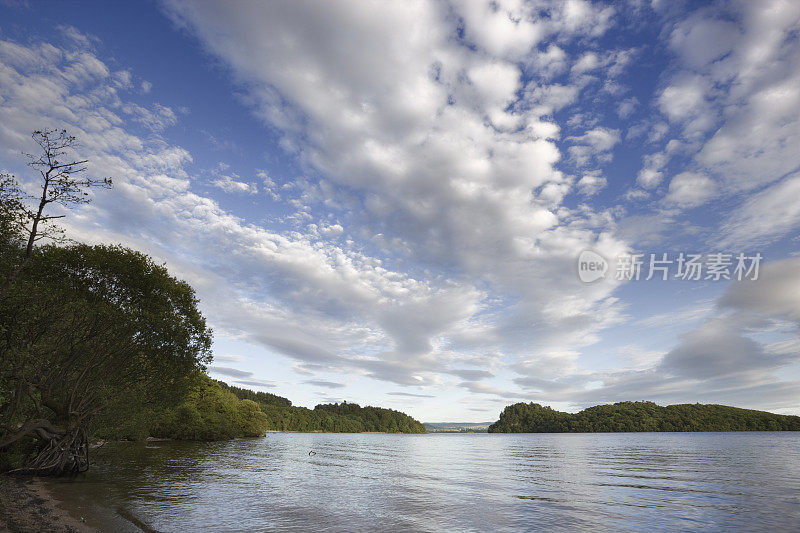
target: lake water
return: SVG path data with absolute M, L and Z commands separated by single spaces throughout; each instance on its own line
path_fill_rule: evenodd
M 100 464 L 79 481 L 53 483 L 54 494 L 106 530 L 138 530 L 115 512 L 122 509 L 158 531 L 579 531 L 686 531 L 798 531 L 800 527 L 800 433 L 629 433 L 625 434 L 439 434 L 417 435 L 352 434 L 270 434 L 265 438 L 213 443 L 186 443 L 174 442 L 109 444 L 95 456 Z M 112 451 L 115 465 L 106 464 Z

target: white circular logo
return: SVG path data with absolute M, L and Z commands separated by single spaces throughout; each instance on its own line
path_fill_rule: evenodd
M 608 269 L 608 262 L 599 254 L 591 250 L 583 250 L 578 257 L 578 275 L 581 281 L 585 283 L 590 283 L 604 277 Z

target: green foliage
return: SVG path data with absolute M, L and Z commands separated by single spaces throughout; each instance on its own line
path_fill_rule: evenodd
M 424 425 L 404 413 L 394 410 L 369 406 L 361 407 L 357 404 L 344 402 L 343 403 L 325 404 L 316 405 L 314 412 L 334 419 L 334 423 L 350 426 L 357 423 L 360 428 L 355 431 L 374 432 L 405 433 L 426 433 Z M 352 429 L 345 430 L 352 431 Z
M 651 402 L 622 402 L 614 404 L 594 406 L 574 414 L 557 411 L 534 403 L 516 403 L 505 408 L 498 421 L 489 427 L 488 431 L 498 433 L 595 432 L 654 432 L 663 431 L 676 432 L 699 431 L 800 431 L 800 417 L 732 407 L 720 405 L 682 404 L 663 407 Z
M 267 418 L 256 402 L 248 399 L 240 399 L 203 373 L 197 373 L 194 378 L 191 389 L 183 402 L 175 408 L 169 409 L 161 415 L 161 421 L 151 430 L 152 436 L 186 440 L 223 440 L 239 437 L 252 437 L 264 435 L 269 426 Z
M 330 432 L 368 432 L 425 433 L 424 425 L 405 414 L 394 410 L 371 407 L 363 407 L 350 403 L 316 405 L 314 409 L 291 406 L 289 400 L 272 394 L 257 392 L 225 384 L 200 373 L 194 379 L 189 393 L 181 404 L 168 410 L 159 417 L 159 422 L 149 431 L 152 436 L 186 440 L 220 440 L 232 438 L 263 435 L 265 431 Z
M 263 392 L 259 392 L 234 386 L 221 381 L 216 381 L 220 386 L 236 395 L 238 398 L 251 400 L 262 406 L 276 406 L 287 407 L 292 405 L 292 402 L 286 398 L 269 393 Z
M 121 434 L 134 438 L 147 434 L 146 418 L 180 401 L 189 386 L 189 378 L 209 361 L 211 334 L 197 308 L 197 300 L 191 286 L 172 277 L 163 266 L 156 264 L 146 255 L 117 246 L 74 245 L 65 247 L 49 246 L 35 248 L 28 266 L 19 273 L 0 305 L 0 449 L 23 438 L 30 446 L 46 448 L 53 442 L 69 437 L 76 447 L 68 461 L 75 462 L 75 453 L 83 453 L 87 431 Z M 3 253 L 0 262 L 5 268 L 11 264 Z M 45 423 L 50 429 L 36 428 Z M 41 446 L 32 438 L 43 439 Z
M 354 403 L 328 404 L 317 405 L 313 410 L 303 407 L 292 406 L 289 400 L 272 394 L 256 392 L 227 385 L 218 382 L 240 398 L 255 399 L 267 417 L 271 431 L 323 432 L 376 432 L 399 433 L 426 433 L 424 425 L 404 413 L 394 410 L 368 406 L 363 408 Z
M 15 177 L 9 174 L 0 174 L 0 247 L 6 260 L 13 259 L 18 260 L 18 254 L 28 214 L 24 201 L 25 197 Z M 8 255 L 10 246 L 17 248 L 11 256 Z M 11 272 L 11 266 L 7 265 L 1 272 Z
M 36 250 L 36 260 L 25 270 L 0 307 L 1 325 L 7 333 L 0 342 L 0 351 L 5 362 L 3 376 L 16 380 L 28 397 L 32 395 L 42 402 L 34 408 L 46 408 L 62 419 L 78 407 L 76 397 L 81 399 L 89 413 L 120 403 L 146 405 L 173 400 L 188 376 L 210 359 L 210 332 L 198 310 L 194 291 L 189 285 L 170 276 L 166 269 L 143 254 L 122 247 L 74 245 L 69 247 L 49 246 Z

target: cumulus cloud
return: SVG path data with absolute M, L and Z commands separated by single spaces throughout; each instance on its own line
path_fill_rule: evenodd
M 703 204 L 712 198 L 717 193 L 717 186 L 715 182 L 708 177 L 702 174 L 691 172 L 683 172 L 672 178 L 666 198 L 666 202 L 678 205 L 684 207 L 695 207 Z
M 620 142 L 620 131 L 603 127 L 597 127 L 588 131 L 584 135 L 568 138 L 575 144 L 569 147 L 569 153 L 580 167 L 588 163 L 592 157 L 605 162 L 610 161 L 611 157 L 610 151 L 614 146 Z
M 74 234 L 87 241 L 122 242 L 152 254 L 194 285 L 215 331 L 285 357 L 309 387 L 343 388 L 331 375 L 359 376 L 419 388 L 432 394 L 396 391 L 388 395 L 424 399 L 450 386 L 493 400 L 615 401 L 638 394 L 655 399 L 682 399 L 705 382 L 703 399 L 747 401 L 779 406 L 779 393 L 791 394 L 796 385 L 773 378 L 792 359 L 793 339 L 776 338 L 765 344 L 754 332 L 765 323 L 797 321 L 789 311 L 776 318 L 777 295 L 766 303 L 734 287 L 699 327 L 662 349 L 624 345 L 622 369 L 587 370 L 581 355 L 607 329 L 628 319 L 613 278 L 583 285 L 574 273 L 577 254 L 588 247 L 609 258 L 651 241 L 677 220 L 675 213 L 723 197 L 741 209 L 721 218 L 724 243 L 771 242 L 798 227 L 800 216 L 791 200 L 797 193 L 798 94 L 797 9 L 785 2 L 732 4 L 721 14 L 702 9 L 690 15 L 663 14 L 661 40 L 675 56 L 650 100 L 630 92 L 623 77 L 646 47 L 603 50 L 600 39 L 617 21 L 616 9 L 593 2 L 404 2 L 389 4 L 294 2 L 227 4 L 167 1 L 163 10 L 227 70 L 248 110 L 279 136 L 278 143 L 304 175 L 288 177 L 260 169 L 198 168 L 191 151 L 168 139 L 182 113 L 149 100 L 152 85 L 104 58 L 100 42 L 72 28 L 62 29 L 65 44 L 0 40 L 0 158 L 11 169 L 34 124 L 66 127 L 82 140 L 94 173 L 113 176 L 116 187 L 70 218 Z M 647 144 L 634 186 L 616 205 L 602 208 L 615 154 L 630 151 L 634 139 Z M 274 387 L 241 369 L 237 358 L 221 356 L 212 371 L 254 386 Z M 622 121 L 642 116 L 647 109 L 656 113 L 630 127 L 622 146 Z M 246 201 L 251 208 L 246 219 L 221 207 Z M 237 153 L 242 150 L 207 134 L 207 143 Z M 691 353 L 700 353 L 706 373 L 693 370 Z M 281 215 L 260 217 L 264 200 Z
M 670 36 L 670 46 L 677 51 L 683 61 L 691 68 L 698 69 L 705 67 L 711 62 L 720 58 L 731 51 L 740 35 L 737 25 L 729 21 L 718 19 L 700 12 L 678 24 Z
M 671 84 L 662 91 L 659 100 L 660 109 L 673 121 L 680 122 L 690 122 L 689 127 L 700 128 L 707 125 L 705 114 L 711 108 L 706 100 L 707 82 L 702 76 L 687 76 L 673 80 Z M 703 117 L 699 124 L 695 124 L 699 117 Z
M 123 119 L 112 110 L 125 107 L 117 93 L 105 90 L 113 75 L 94 55 L 67 52 L 42 44 L 28 48 L 3 40 L 0 51 L 8 59 L 0 72 L 4 88 L 0 134 L 4 147 L 27 147 L 29 124 L 47 123 L 67 128 L 82 140 L 84 155 L 91 160 L 91 172 L 115 177 L 115 190 L 85 209 L 99 226 L 74 227 L 75 234 L 90 240 L 122 241 L 164 259 L 197 287 L 207 314 L 218 331 L 241 335 L 304 363 L 362 370 L 373 363 L 353 357 L 338 359 L 337 351 L 356 347 L 396 345 L 429 349 L 431 337 L 472 313 L 480 293 L 454 285 L 438 287 L 380 266 L 382 260 L 320 241 L 318 235 L 284 234 L 249 225 L 221 209 L 213 199 L 190 192 L 190 179 L 182 166 L 192 160 L 187 151 L 156 138 L 149 142 L 122 127 Z M 452 306 L 454 310 L 445 320 L 433 318 L 434 312 Z M 97 97 L 90 101 L 79 96 L 82 90 L 95 91 Z M 381 377 L 402 381 L 408 379 L 388 372 Z M 323 233 L 338 233 L 338 226 L 325 226 Z M 412 364 L 409 368 L 397 367 L 399 373 L 418 371 Z M 402 325 L 406 316 L 413 316 L 414 324 Z M 48 70 L 47 79 L 38 73 L 44 64 Z M 225 166 L 213 169 L 222 180 Z M 17 157 L 13 150 L 4 156 L 11 162 Z M 223 372 L 237 371 L 226 367 L 215 367 Z M 391 339 L 394 332 L 404 338 Z M 265 279 L 264 268 L 272 274 Z
M 597 193 L 607 185 L 607 180 L 599 172 L 595 171 L 596 172 L 588 172 L 581 177 L 577 184 L 579 190 L 583 195 L 590 196 Z
M 700 9 L 672 23 L 673 27 L 666 40 L 676 55 L 678 63 L 659 96 L 659 108 L 681 132 L 680 139 L 691 154 L 699 170 L 720 185 L 718 193 L 729 196 L 770 186 L 787 187 L 786 182 L 777 184 L 800 166 L 800 153 L 793 148 L 800 136 L 800 45 L 796 37 L 800 27 L 800 4 L 780 0 L 759 2 L 718 4 L 715 9 Z M 776 220 L 775 232 L 770 236 L 766 226 L 761 226 L 762 238 L 777 237 L 786 232 L 792 216 Z M 734 223 L 729 221 L 724 230 L 731 233 Z M 705 181 L 706 196 L 710 194 L 710 181 Z M 650 169 L 648 176 L 654 176 L 658 169 Z M 762 191 L 763 199 L 771 195 L 766 191 Z M 754 209 L 748 202 L 742 209 Z M 689 184 L 684 178 L 677 185 Z
M 614 10 L 579 1 L 549 5 L 545 17 L 539 10 L 500 3 L 479 14 L 475 3 L 457 4 L 456 11 L 463 16 L 465 38 L 489 52 L 479 55 L 451 37 L 456 24 L 442 5 L 424 2 L 383 6 L 342 3 L 335 7 L 297 2 L 268 6 L 255 4 L 232 11 L 210 2 L 170 2 L 167 9 L 174 21 L 193 32 L 210 52 L 220 57 L 249 94 L 259 116 L 283 132 L 286 146 L 295 147 L 302 158 L 335 184 L 337 193 L 361 205 L 347 215 L 346 226 L 369 236 L 392 255 L 408 256 L 436 271 L 449 264 L 454 270 L 451 279 L 419 301 L 411 298 L 415 290 L 387 300 L 388 309 L 361 295 L 349 301 L 344 309 L 367 308 L 389 343 L 378 358 L 355 362 L 374 377 L 418 384 L 433 372 L 444 372 L 465 355 L 445 349 L 458 330 L 489 319 L 495 324 L 475 348 L 498 350 L 514 357 L 535 342 L 581 344 L 597 339 L 593 332 L 614 320 L 617 310 L 608 297 L 613 286 L 606 284 L 586 292 L 575 278 L 564 276 L 579 249 L 590 244 L 615 250 L 625 247 L 608 234 L 598 241 L 600 218 L 589 218 L 557 208 L 570 187 L 570 180 L 554 167 L 561 156 L 553 141 L 559 129 L 541 115 L 574 99 L 576 89 L 521 88 L 522 68 L 546 75 L 557 73 L 568 57 L 557 44 L 537 51 L 538 36 L 558 35 L 560 39 L 592 38 L 605 32 Z M 619 140 L 619 130 L 597 127 L 574 139 L 576 158 L 609 159 L 609 151 Z M 518 292 L 515 298 L 487 303 L 475 280 L 482 280 L 499 293 Z M 487 31 L 486 17 L 510 33 Z M 586 191 L 600 187 L 599 179 L 581 186 Z M 508 17 L 515 8 L 525 13 Z M 254 53 L 264 60 L 251 62 Z M 504 340 L 513 331 L 513 342 Z
M 663 172 L 652 168 L 644 168 L 637 174 L 637 183 L 645 189 L 651 189 L 657 186 L 663 180 Z
M 226 192 L 231 193 L 256 194 L 258 193 L 258 188 L 256 184 L 252 183 L 248 183 L 241 181 L 237 181 L 237 176 L 221 175 L 213 180 L 212 184 L 216 187 Z

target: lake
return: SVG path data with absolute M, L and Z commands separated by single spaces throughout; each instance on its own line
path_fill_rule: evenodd
M 273 433 L 264 438 L 212 443 L 159 442 L 151 443 L 109 443 L 94 456 L 99 464 L 79 481 L 50 483 L 55 496 L 106 530 L 133 531 L 139 530 L 115 512 L 120 508 L 158 531 L 558 531 L 797 530 L 800 523 L 800 433 L 751 433 L 504 434 L 432 434 L 422 435 Z

